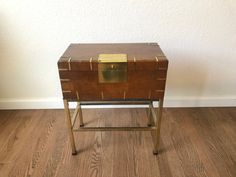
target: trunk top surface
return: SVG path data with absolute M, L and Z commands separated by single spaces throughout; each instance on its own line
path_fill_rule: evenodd
M 69 46 L 61 57 L 60 61 L 58 62 L 68 60 L 69 57 L 71 57 L 73 61 L 78 60 L 82 60 L 89 61 L 91 57 L 93 60 L 97 61 L 99 54 L 117 54 L 122 53 L 127 54 L 128 60 L 129 61 L 133 61 L 135 56 L 135 59 L 140 60 L 155 60 L 155 57 L 164 57 L 164 54 L 157 43 L 123 43 L 125 44 L 119 43 L 114 43 L 108 44 L 70 44 Z
M 61 57 L 58 62 L 58 66 L 60 70 L 67 70 L 65 69 L 76 71 L 88 71 L 90 70 L 97 71 L 98 67 L 98 59 L 100 54 L 127 54 L 128 70 L 155 70 L 159 67 L 167 67 L 168 61 L 165 56 L 161 49 L 157 43 L 114 43 L 108 44 L 70 44 L 69 46 Z M 116 59 L 114 59 L 114 63 L 116 63 Z

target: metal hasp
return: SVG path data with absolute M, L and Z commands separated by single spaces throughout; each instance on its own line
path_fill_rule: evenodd
M 113 83 L 126 82 L 127 80 L 127 54 L 99 54 L 98 61 L 98 77 L 99 83 Z
M 76 155 L 77 153 L 75 144 L 74 133 L 72 132 L 89 131 L 151 131 L 151 134 L 153 138 L 154 146 L 153 154 L 158 154 L 160 138 L 160 133 L 162 114 L 163 104 L 163 100 L 159 98 L 159 104 L 158 108 L 157 113 L 157 115 L 155 109 L 153 106 L 153 101 L 147 100 L 149 101 L 85 101 L 77 102 L 77 106 L 72 116 L 71 117 L 68 101 L 64 99 L 64 105 L 66 117 L 66 120 L 68 128 L 71 147 L 72 149 L 72 155 Z M 146 127 L 90 127 L 84 126 L 84 123 L 82 113 L 81 105 L 98 105 L 100 104 L 104 105 L 109 104 L 109 105 L 130 104 L 144 104 L 149 105 L 148 109 L 147 110 L 147 118 L 148 118 Z M 77 117 L 79 117 L 80 128 L 75 128 L 74 127 Z

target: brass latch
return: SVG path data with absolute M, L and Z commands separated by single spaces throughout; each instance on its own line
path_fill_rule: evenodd
M 111 83 L 126 82 L 127 80 L 127 54 L 99 54 L 98 61 L 98 75 L 99 83 Z

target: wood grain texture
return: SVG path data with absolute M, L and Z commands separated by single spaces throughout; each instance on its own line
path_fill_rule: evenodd
M 64 116 L 63 110 L 30 110 L 8 111 L 0 111 L 0 177 L 10 177 L 33 176 L 37 177 L 46 176 L 57 176 L 62 177 L 69 176 L 92 177 L 96 176 L 133 177 L 186 177 L 232 177 L 236 176 L 236 108 L 172 108 L 170 109 L 164 109 L 161 133 L 161 153 L 157 156 L 152 155 L 153 145 L 152 138 L 149 132 L 83 132 L 75 134 L 76 143 L 79 153 L 77 156 L 72 156 Z M 85 126 L 143 126 L 147 124 L 147 119 L 144 109 L 88 109 L 83 110 Z

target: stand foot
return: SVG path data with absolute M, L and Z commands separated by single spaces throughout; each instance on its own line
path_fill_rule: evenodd
M 158 155 L 159 154 L 158 150 L 153 150 L 153 155 Z
M 80 127 L 84 127 L 84 124 L 80 124 Z
M 72 155 L 77 155 L 77 152 L 72 152 Z

